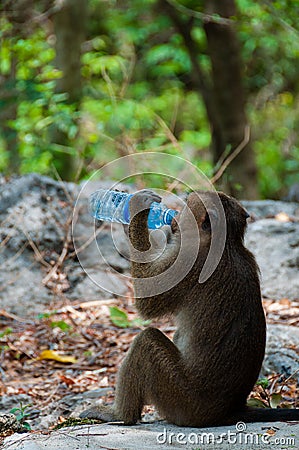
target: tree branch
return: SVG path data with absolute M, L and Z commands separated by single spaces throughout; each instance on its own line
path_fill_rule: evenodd
M 180 12 L 188 16 L 202 20 L 205 23 L 212 22 L 224 25 L 230 25 L 233 21 L 233 20 L 219 16 L 220 15 L 213 15 L 205 13 L 200 12 L 189 8 L 181 4 L 180 4 L 175 0 L 166 0 L 171 6 Z
M 244 133 L 244 137 L 242 141 L 229 155 L 224 161 L 220 168 L 219 169 L 216 173 L 211 179 L 210 181 L 213 185 L 214 184 L 221 178 L 223 174 L 226 169 L 231 163 L 239 154 L 246 146 L 249 143 L 250 139 L 250 127 L 248 124 L 245 126 Z

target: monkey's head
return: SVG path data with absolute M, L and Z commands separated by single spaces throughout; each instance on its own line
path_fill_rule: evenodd
M 187 200 L 187 205 L 176 218 L 172 225 L 172 231 L 176 232 L 179 227 L 181 232 L 188 231 L 193 224 L 195 219 L 201 238 L 209 240 L 211 236 L 211 232 L 220 232 L 226 226 L 227 234 L 227 239 L 231 239 L 235 240 L 239 239 L 243 240 L 249 214 L 247 212 L 237 200 L 221 192 L 195 191 L 189 194 Z M 190 220 L 190 211 L 192 214 L 194 220 Z

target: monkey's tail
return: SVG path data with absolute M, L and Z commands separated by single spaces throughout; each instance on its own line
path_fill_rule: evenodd
M 280 408 L 276 409 L 266 408 L 254 408 L 248 407 L 247 409 L 241 412 L 237 413 L 231 418 L 234 423 L 242 421 L 246 423 L 257 422 L 265 422 L 288 421 L 299 421 L 299 409 L 294 409 Z

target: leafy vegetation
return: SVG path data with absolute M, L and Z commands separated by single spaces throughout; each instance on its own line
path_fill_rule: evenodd
M 150 321 L 146 321 L 139 318 L 138 317 L 131 320 L 128 318 L 128 314 L 123 310 L 119 308 L 114 306 L 109 308 L 111 322 L 116 326 L 120 328 L 128 328 L 132 326 L 140 327 L 141 326 L 145 326 L 150 324 Z
M 192 82 L 194 69 L 182 35 L 175 27 L 157 0 L 132 0 L 128 8 L 124 2 L 89 0 L 87 6 L 86 36 L 82 46 L 81 68 L 82 90 L 79 105 L 69 101 L 69 94 L 56 88 L 64 73 L 57 68 L 55 57 L 57 49 L 53 32 L 51 4 L 48 11 L 42 2 L 28 12 L 22 27 L 17 27 L 13 16 L 1 6 L 0 31 L 0 119 L 0 170 L 5 173 L 17 172 L 24 173 L 35 171 L 56 177 L 54 167 L 65 154 L 76 159 L 78 178 L 85 178 L 99 167 L 117 157 L 137 151 L 162 151 L 180 155 L 190 160 L 210 177 L 214 172 L 214 164 L 210 149 L 211 131 L 203 98 Z M 243 80 L 247 93 L 247 111 L 252 127 L 253 146 L 258 167 L 259 196 L 277 198 L 285 195 L 289 186 L 299 181 L 299 142 L 298 138 L 299 88 L 299 43 L 296 19 L 299 12 L 299 4 L 288 0 L 251 2 L 247 0 L 237 0 L 239 14 L 234 20 L 240 45 L 243 64 Z M 207 40 L 201 15 L 205 3 L 185 0 L 176 5 L 183 24 L 191 25 L 191 35 L 197 49 L 197 60 L 206 79 L 211 78 L 211 59 L 207 51 Z M 53 140 L 53 128 L 67 136 L 67 143 L 62 145 Z M 28 21 L 28 14 L 35 20 Z
M 32 406 L 31 404 L 23 405 L 21 401 L 20 404 L 20 406 L 14 408 L 9 412 L 15 415 L 17 420 L 23 428 L 29 431 L 31 430 L 31 426 L 30 425 L 26 420 L 26 418 L 28 418 L 30 414 L 25 411 Z
M 283 376 L 278 375 L 274 375 L 268 378 L 262 378 L 257 381 L 253 392 L 250 397 L 247 401 L 247 405 L 252 407 L 271 408 L 275 408 L 279 407 L 286 408 L 292 408 L 292 404 L 285 399 L 283 394 L 289 381 L 295 377 L 296 373 L 293 373 L 290 377 L 286 378 Z M 294 385 L 290 388 L 294 390 Z

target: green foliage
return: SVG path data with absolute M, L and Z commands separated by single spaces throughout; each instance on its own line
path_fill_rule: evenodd
M 257 398 L 251 398 L 247 400 L 247 406 L 252 407 L 267 408 L 267 405 L 261 400 Z
M 266 378 L 262 378 L 260 379 L 256 382 L 257 387 L 258 386 L 260 386 L 264 389 L 268 388 L 270 383 L 269 384 L 269 380 Z
M 37 317 L 39 320 L 46 319 L 50 318 L 51 316 L 56 314 L 57 312 L 55 309 L 54 311 L 41 313 L 37 315 Z
M 242 19 L 239 24 L 240 32 L 239 36 L 243 45 L 243 52 L 246 63 L 247 76 L 245 80 L 250 89 L 256 91 L 256 90 L 269 85 L 276 89 L 283 89 L 291 80 L 297 82 L 298 76 L 298 60 L 299 48 L 297 24 L 296 18 L 299 12 L 299 7 L 298 3 L 287 0 L 280 2 L 252 2 L 248 0 L 238 0 L 238 4 L 240 9 Z
M 72 327 L 64 321 L 62 320 L 58 321 L 52 321 L 50 324 L 51 328 L 56 328 L 56 327 L 61 329 L 62 331 L 66 333 L 66 332 L 70 331 Z
M 64 332 L 66 333 L 70 331 L 72 328 L 68 323 L 63 320 L 53 321 L 55 320 L 49 320 L 51 317 L 57 313 L 58 312 L 54 310 L 54 311 L 38 314 L 37 319 L 41 320 L 45 320 L 48 325 L 52 328 L 58 328 Z
M 20 403 L 20 406 L 15 408 L 11 409 L 10 413 L 15 415 L 17 420 L 21 424 L 23 428 L 29 431 L 31 430 L 31 426 L 30 425 L 26 420 L 27 417 L 29 417 L 29 414 L 25 411 L 33 405 L 31 404 L 23 405 L 21 401 Z
M 35 171 L 42 173 L 49 173 L 55 154 L 55 145 L 51 143 L 49 136 L 50 127 L 54 125 L 66 133 L 74 140 L 78 130 L 76 124 L 78 115 L 73 105 L 66 104 L 66 95 L 55 93 L 56 80 L 63 76 L 54 66 L 55 51 L 49 43 L 44 30 L 38 28 L 26 39 L 19 39 L 15 36 L 2 39 L 1 46 L 2 57 L 0 68 L 1 75 L 8 75 L 14 60 L 17 62 L 14 81 L 9 76 L 3 88 L 14 89 L 12 96 L 6 101 L 0 102 L 0 112 L 7 107 L 10 102 L 17 101 L 17 115 L 15 119 L 8 122 L 9 126 L 18 133 L 19 151 L 21 159 L 20 173 Z M 5 170 L 7 159 L 5 155 L 5 148 L 0 149 L 0 170 Z
M 2 338 L 11 334 L 12 334 L 12 330 L 13 332 L 12 328 L 8 327 L 2 332 L 0 332 L 0 339 L 2 339 Z
M 110 318 L 113 324 L 118 327 L 123 328 L 127 328 L 131 326 L 144 326 L 148 325 L 151 321 L 145 321 L 141 319 L 138 318 L 130 321 L 125 311 L 122 310 L 117 307 L 111 307 L 109 308 L 110 312 Z
M 255 134 L 257 138 L 254 143 L 257 161 L 260 170 L 259 183 L 261 196 L 265 198 L 268 197 L 276 198 L 282 195 L 286 195 L 286 187 L 291 185 L 299 181 L 299 140 L 297 132 L 299 124 L 298 116 L 299 112 L 299 98 L 295 98 L 290 92 L 285 92 L 278 95 L 273 99 L 268 101 L 260 110 L 253 110 L 251 113 L 252 122 L 255 129 Z
M 10 143 L 1 128 L 7 126 L 16 134 L 21 173 L 33 171 L 53 175 L 53 166 L 67 154 L 74 155 L 84 168 L 80 177 L 85 177 L 104 164 L 122 155 L 137 151 L 160 151 L 178 155 L 188 159 L 210 177 L 213 168 L 209 149 L 211 134 L 204 104 L 200 95 L 192 89 L 192 65 L 182 37 L 174 27 L 169 17 L 159 6 L 156 0 L 132 0 L 130 4 L 112 1 L 88 0 L 87 40 L 83 47 L 81 65 L 83 96 L 80 106 L 68 103 L 66 94 L 56 94 L 56 84 L 63 74 L 55 68 L 54 40 L 50 30 L 35 21 L 28 33 L 16 33 L 5 14 L 0 20 L 0 89 L 9 94 L 0 98 L 0 116 L 5 114 L 10 105 L 17 104 L 15 117 L 0 122 L 0 171 L 9 172 Z M 286 194 L 288 186 L 299 181 L 298 106 L 299 93 L 298 70 L 299 43 L 296 19 L 299 13 L 299 3 L 288 0 L 268 2 L 252 2 L 248 0 L 235 0 L 240 13 L 234 19 L 241 45 L 244 67 L 244 83 L 249 94 L 248 111 L 253 131 L 253 139 L 259 171 L 259 189 L 262 197 L 278 198 Z M 207 79 L 211 80 L 211 62 L 208 54 L 205 34 L 201 19 L 188 17 L 181 13 L 181 19 L 188 28 L 198 48 L 198 60 Z M 51 134 L 54 128 L 68 136 L 68 145 L 54 145 Z M 202 12 L 203 3 L 185 0 L 180 3 L 191 10 Z M 152 179 L 156 187 L 161 187 L 161 181 Z
M 127 315 L 125 311 L 118 309 L 120 308 L 115 307 L 111 307 L 109 308 L 110 312 L 110 318 L 113 324 L 121 328 L 126 328 L 130 326 L 130 322 Z
M 271 408 L 277 408 L 281 403 L 283 399 L 281 393 L 273 393 L 270 398 L 270 404 Z
M 265 378 L 261 378 L 256 382 L 256 386 L 260 386 L 262 389 L 262 395 L 260 395 L 260 398 L 255 397 L 251 398 L 247 401 L 247 406 L 258 407 L 264 407 L 277 408 L 278 406 L 282 406 L 283 400 L 282 391 L 282 387 L 279 392 L 273 392 L 275 383 L 275 380 L 270 381 L 269 379 Z M 283 407 L 289 407 L 289 405 L 284 402 Z

